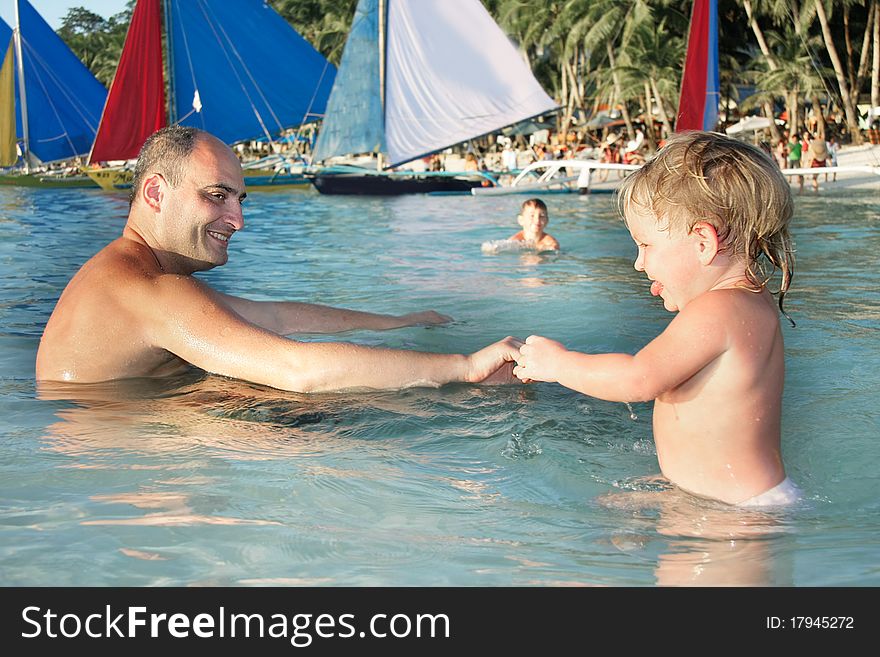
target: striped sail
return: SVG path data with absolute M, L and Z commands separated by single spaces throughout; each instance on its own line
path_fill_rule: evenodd
M 714 130 L 718 120 L 718 107 L 720 98 L 719 85 L 718 50 L 717 0 L 695 0 L 692 11 L 687 50 L 677 118 L 675 126 L 676 131 L 693 130 Z

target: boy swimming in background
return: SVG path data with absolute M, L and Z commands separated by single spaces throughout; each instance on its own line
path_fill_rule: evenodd
M 556 382 L 585 394 L 610 401 L 654 401 L 653 430 L 660 468 L 667 479 L 689 493 L 742 506 L 771 506 L 791 503 L 800 497 L 798 488 L 785 476 L 780 447 L 781 407 L 784 375 L 783 340 L 777 312 L 759 261 L 763 258 L 782 273 L 779 295 L 779 309 L 793 277 L 793 255 L 789 229 L 793 205 L 789 187 L 775 163 L 757 148 L 714 133 L 690 132 L 675 136 L 646 165 L 625 180 L 617 196 L 621 212 L 639 251 L 633 267 L 651 279 L 651 294 L 661 298 L 667 310 L 678 313 L 665 330 L 637 354 L 587 354 L 568 351 L 561 343 L 532 335 L 521 348 L 515 374 L 522 380 Z
M 523 202 L 517 221 L 523 229 L 506 240 L 496 240 L 484 242 L 481 248 L 484 253 L 493 253 L 503 249 L 506 243 L 510 246 L 513 242 L 515 247 L 533 249 L 537 251 L 555 251 L 560 249 L 558 241 L 543 230 L 549 222 L 547 207 L 543 201 L 537 198 L 533 198 Z

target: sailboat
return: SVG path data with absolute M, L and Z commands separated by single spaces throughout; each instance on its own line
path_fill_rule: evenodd
M 467 191 L 488 181 L 480 172 L 441 172 L 390 170 L 401 165 L 511 125 L 558 109 L 556 103 L 544 92 L 524 60 L 478 0 L 446 0 L 437 3 L 418 0 L 359 0 L 313 156 L 312 180 L 319 192 L 327 194 L 397 194 L 444 191 Z M 370 167 L 347 164 L 366 154 Z
M 16 26 L 14 30 L 0 18 L 0 44 L 4 60 L 0 68 L 0 167 L 15 167 L 15 172 L 0 176 L 0 184 L 35 186 L 95 186 L 84 176 L 60 176 L 38 171 L 45 165 L 86 155 L 94 138 L 107 91 L 43 19 L 27 0 L 15 0 Z M 19 138 L 21 142 L 21 160 L 18 153 Z
M 281 132 L 316 119 L 324 112 L 336 69 L 263 0 L 138 0 L 90 156 L 89 163 L 134 159 L 148 136 L 169 123 L 198 127 L 231 144 L 246 140 L 266 139 L 273 145 Z M 306 180 L 279 156 L 275 167 L 270 159 L 261 160 L 256 168 L 244 167 L 247 185 L 308 184 Z M 88 172 L 110 189 L 130 185 L 131 172 L 117 168 L 99 168 Z M 168 80 L 164 80 L 162 42 L 163 12 Z

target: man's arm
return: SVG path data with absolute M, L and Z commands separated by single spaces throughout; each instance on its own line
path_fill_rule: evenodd
M 446 324 L 453 319 L 431 310 L 398 316 L 371 313 L 337 308 L 316 304 L 293 302 L 254 301 L 213 291 L 210 292 L 235 312 L 249 322 L 279 335 L 287 335 L 295 333 L 335 333 L 358 329 L 375 330 L 384 330 L 409 326 Z
M 722 300 L 709 294 L 695 300 L 679 313 L 662 333 L 635 355 L 621 354 L 586 354 L 567 350 L 560 343 L 538 336 L 530 336 L 521 350 L 514 373 L 523 381 L 545 381 L 556 382 L 587 395 L 611 401 L 649 401 L 674 388 L 690 378 L 722 354 L 728 347 L 728 333 L 717 307 Z
M 308 392 L 363 388 L 378 389 L 394 389 L 416 386 L 438 386 L 452 382 L 500 382 L 498 378 L 512 380 L 510 364 L 518 353 L 521 342 L 508 338 L 470 355 L 428 353 L 367 347 L 344 343 L 306 343 L 290 340 L 246 321 L 218 299 L 207 286 L 190 277 L 165 275 L 150 289 L 151 303 L 132 302 L 132 312 L 138 313 L 148 339 L 154 347 L 161 348 L 206 371 L 286 390 Z

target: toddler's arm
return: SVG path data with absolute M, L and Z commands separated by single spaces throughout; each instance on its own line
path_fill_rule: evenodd
M 706 306 L 719 303 L 717 299 L 705 300 L 701 298 L 692 302 L 674 318 L 667 329 L 634 356 L 620 353 L 604 354 L 586 354 L 567 350 L 561 343 L 539 336 L 530 336 L 521 348 L 514 374 L 523 381 L 537 381 L 556 382 L 587 395 L 611 401 L 646 401 L 654 399 L 684 382 L 718 357 L 727 349 L 727 329 L 721 315 Z

